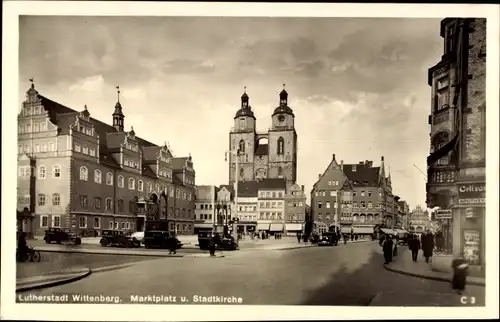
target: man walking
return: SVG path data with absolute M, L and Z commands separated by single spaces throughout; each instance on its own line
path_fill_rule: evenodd
M 420 242 L 416 236 L 414 235 L 412 235 L 409 241 L 409 247 L 412 253 L 412 258 L 413 262 L 417 262 L 418 252 L 419 251 L 421 247 Z
M 383 245 L 383 250 L 385 262 L 385 264 L 390 264 L 388 263 L 392 262 L 393 247 L 393 243 L 392 239 L 390 235 L 387 235 L 386 239 Z
M 427 263 L 429 263 L 429 258 L 432 257 L 434 245 L 434 240 L 433 235 L 429 232 L 422 236 L 422 248 L 426 262 Z

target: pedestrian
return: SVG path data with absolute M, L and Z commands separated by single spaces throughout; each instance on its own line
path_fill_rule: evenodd
M 434 243 L 433 237 L 432 234 L 428 233 L 424 233 L 426 234 L 422 235 L 422 248 L 424 255 L 426 263 L 429 263 L 429 258 L 431 258 L 433 253 Z
M 173 253 L 174 254 L 176 254 L 177 243 L 177 239 L 173 236 L 171 236 L 170 238 L 169 236 L 168 243 L 169 251 L 169 255 Z
M 385 262 L 385 264 L 390 264 L 388 263 L 392 262 L 393 242 L 391 236 L 387 235 L 386 239 L 384 242 L 383 246 L 383 250 Z
M 345 244 L 347 244 L 347 240 L 348 238 L 347 234 L 345 234 L 343 235 L 344 243 Z
M 468 274 L 468 269 L 469 265 L 463 257 L 463 254 L 460 254 L 457 258 L 452 261 L 453 274 L 452 283 L 452 289 L 458 292 L 458 294 L 462 294 L 465 288 L 466 282 L 466 278 Z
M 299 245 L 301 241 L 301 237 L 302 237 L 300 233 L 301 232 L 297 233 L 296 238 L 297 236 L 297 238 Z
M 394 243 L 393 256 L 396 257 L 398 253 L 398 240 L 397 235 L 394 239 Z
M 409 247 L 412 253 L 412 260 L 413 262 L 417 262 L 418 252 L 419 251 L 421 247 L 420 242 L 416 236 L 414 235 L 412 235 L 408 243 L 409 245 Z
M 18 254 L 18 259 L 21 263 L 22 262 L 25 260 L 26 256 L 29 252 L 29 248 L 27 244 L 26 238 L 26 234 L 25 232 L 21 232 L 19 235 L 18 242 L 17 246 L 18 246 L 17 252 Z
M 209 243 L 209 247 L 210 255 L 211 257 L 215 256 L 216 245 L 215 238 L 212 236 Z

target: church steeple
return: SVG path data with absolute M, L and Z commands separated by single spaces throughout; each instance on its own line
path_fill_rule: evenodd
M 288 93 L 287 92 L 285 89 L 286 84 L 283 84 L 283 89 L 280 93 L 279 95 L 280 97 L 280 106 L 285 107 L 283 106 L 287 106 Z
M 124 115 L 123 113 L 121 104 L 119 100 L 120 96 L 120 91 L 119 86 L 116 86 L 117 90 L 117 93 L 118 97 L 117 102 L 115 105 L 115 109 L 113 115 L 112 113 L 113 119 L 113 127 L 119 132 L 123 132 L 124 130 Z
M 255 117 L 253 112 L 249 103 L 249 97 L 246 91 L 246 87 L 245 85 L 243 94 L 241 97 L 241 105 L 234 118 L 236 119 L 237 118 L 245 116 L 255 119 Z

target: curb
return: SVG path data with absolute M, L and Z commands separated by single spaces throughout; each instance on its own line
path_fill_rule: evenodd
M 34 285 L 29 286 L 19 287 L 16 286 L 16 293 L 24 292 L 34 290 L 52 287 L 66 284 L 80 280 L 92 274 L 92 270 L 88 268 L 87 267 L 87 271 L 85 273 L 81 274 L 68 278 L 65 279 L 57 280 L 50 282 L 40 282 L 40 284 Z
M 413 273 L 397 269 L 392 268 L 385 264 L 384 263 L 384 268 L 389 271 L 400 274 L 409 276 L 414 277 L 438 281 L 451 283 L 452 282 L 451 278 L 446 278 L 442 277 L 425 275 L 421 274 Z M 465 285 L 469 285 L 485 287 L 485 282 L 467 281 Z
M 84 254 L 105 255 L 113 255 L 134 256 L 155 257 L 184 257 L 184 255 L 172 255 L 159 253 L 157 254 L 134 253 L 118 252 L 100 252 L 96 251 L 80 250 L 39 250 L 40 252 L 57 253 L 69 253 Z

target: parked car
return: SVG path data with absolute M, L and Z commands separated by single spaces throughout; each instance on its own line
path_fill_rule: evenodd
M 318 241 L 317 245 L 320 246 L 333 246 L 334 244 L 331 238 L 324 236 L 326 237 L 322 237 L 320 241 Z
M 169 249 L 169 243 L 174 240 L 177 249 L 181 248 L 183 244 L 179 240 L 178 238 L 173 235 L 168 231 L 160 231 L 153 230 L 149 231 L 146 231 L 144 235 L 144 243 L 146 248 L 160 248 Z
M 226 237 L 220 238 L 216 245 L 216 249 L 223 250 L 238 250 L 238 245 L 235 240 L 232 236 L 230 236 Z
M 122 231 L 112 230 L 102 230 L 102 237 L 100 241 L 101 246 L 105 247 L 109 246 L 124 247 L 131 248 L 136 247 L 140 247 L 140 241 L 136 238 L 126 234 Z
M 44 241 L 48 244 L 55 242 L 59 244 L 63 243 L 73 243 L 76 245 L 80 245 L 81 243 L 81 238 L 69 229 L 55 228 L 49 228 L 49 229 L 45 231 Z

